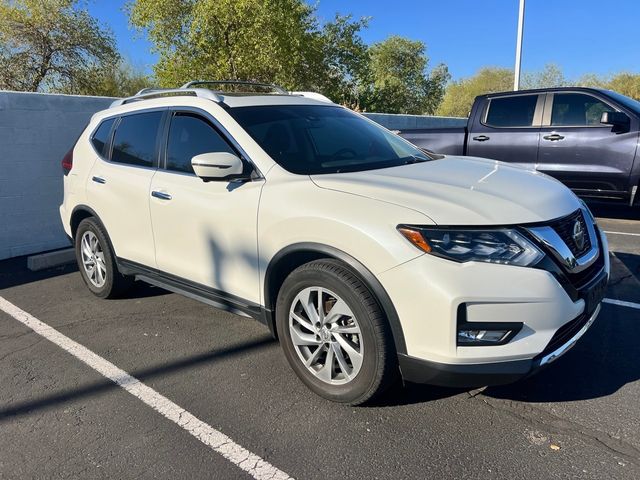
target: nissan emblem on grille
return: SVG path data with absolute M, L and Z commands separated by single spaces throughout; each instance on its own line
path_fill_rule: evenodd
M 581 223 L 580 220 L 576 220 L 573 226 L 573 233 L 572 237 L 574 241 L 578 251 L 580 251 L 583 249 L 585 241 L 585 232 Z

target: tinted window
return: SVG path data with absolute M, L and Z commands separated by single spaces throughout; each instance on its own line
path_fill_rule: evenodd
M 574 93 L 555 93 L 553 103 L 551 125 L 556 126 L 573 126 L 600 125 L 601 114 L 606 111 L 614 111 L 614 109 L 592 96 L 584 94 Z
M 113 142 L 112 161 L 125 164 L 152 167 L 156 154 L 156 142 L 159 128 L 163 113 L 161 112 L 149 112 L 124 116 L 118 125 L 115 133 Z
M 195 115 L 179 113 L 173 117 L 170 128 L 167 151 L 167 170 L 194 173 L 191 164 L 191 158 L 199 154 L 213 152 L 224 152 L 235 153 L 232 149 L 208 121 Z
M 385 168 L 429 160 L 427 155 L 398 136 L 344 108 L 332 106 L 302 105 L 271 105 L 233 108 L 228 111 L 236 120 L 273 159 L 290 172 L 301 174 L 336 173 L 350 171 L 358 171 Z
M 499 98 L 494 98 L 490 100 L 489 109 L 486 119 L 486 124 L 491 126 L 502 127 L 523 127 L 532 126 L 538 95 L 525 95 L 523 96 L 518 96 Z
M 104 121 L 103 121 L 93 135 L 91 141 L 95 149 L 99 154 L 104 155 L 105 146 L 108 142 L 110 133 L 115 119 L 109 119 Z

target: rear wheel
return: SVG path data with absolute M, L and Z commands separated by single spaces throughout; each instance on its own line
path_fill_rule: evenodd
M 286 357 L 294 371 L 307 386 L 319 395 L 333 401 L 355 405 L 363 403 L 381 393 L 394 381 L 398 373 L 397 362 L 389 328 L 383 313 L 375 299 L 360 279 L 339 262 L 332 260 L 319 260 L 301 266 L 289 275 L 280 290 L 276 307 L 276 319 L 279 336 Z
M 75 234 L 75 249 L 77 261 L 82 278 L 89 289 L 97 296 L 101 298 L 112 298 L 121 295 L 131 286 L 133 279 L 123 275 L 118 271 L 114 256 L 105 232 L 102 227 L 94 218 L 90 217 L 81 221 Z

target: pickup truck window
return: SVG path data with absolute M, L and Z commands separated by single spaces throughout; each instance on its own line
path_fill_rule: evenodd
M 489 126 L 498 127 L 527 127 L 532 126 L 538 97 L 535 93 L 534 95 L 524 95 L 504 97 L 491 98 L 489 102 L 486 118 L 484 123 Z
M 600 120 L 603 112 L 608 111 L 614 111 L 614 109 L 605 103 L 590 95 L 578 93 L 555 93 L 553 101 L 551 124 L 553 126 L 587 126 L 600 125 Z
M 333 106 L 303 105 L 270 105 L 268 106 L 238 107 L 227 110 L 233 117 L 274 160 L 289 172 L 303 175 L 330 173 L 352 172 L 392 167 L 434 159 L 430 155 L 418 149 L 400 137 L 344 108 Z

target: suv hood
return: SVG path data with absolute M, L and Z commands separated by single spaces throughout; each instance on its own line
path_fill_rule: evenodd
M 440 225 L 502 225 L 532 223 L 551 220 L 571 213 L 580 207 L 580 201 L 571 191 L 559 182 L 539 172 L 492 160 L 469 157 L 445 157 L 442 159 L 390 168 L 350 173 L 311 175 L 312 179 L 319 187 L 358 195 L 406 207 L 421 212 Z

